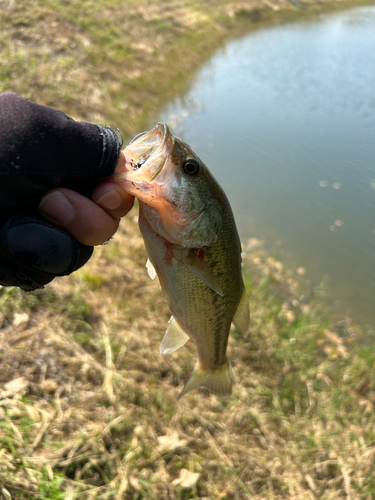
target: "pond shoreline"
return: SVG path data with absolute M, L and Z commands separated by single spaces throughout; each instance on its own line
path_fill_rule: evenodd
M 59 3 L 51 1 L 35 2 L 28 0 L 23 7 L 9 2 L 4 5 L 0 25 L 4 42 L 0 72 L 0 91 L 13 91 L 37 102 L 49 104 L 70 114 L 73 118 L 108 124 L 121 130 L 126 141 L 149 126 L 149 118 L 172 98 L 185 92 L 201 65 L 227 42 L 252 31 L 276 24 L 306 19 L 322 13 L 369 4 L 369 1 L 302 1 L 303 9 L 296 7 L 288 0 L 272 0 L 230 2 L 213 0 L 206 4 L 196 3 L 182 4 L 178 2 L 119 1 L 113 2 L 91 0 Z
M 290 0 L 277 0 L 273 2 L 267 0 L 257 1 L 233 2 L 224 6 L 222 0 L 209 3 L 213 11 L 206 10 L 207 24 L 198 24 L 194 27 L 194 31 L 188 30 L 179 34 L 175 41 L 165 54 L 164 60 L 168 62 L 167 67 L 163 66 L 150 71 L 149 88 L 144 91 L 143 112 L 134 111 L 135 123 L 130 136 L 146 128 L 149 124 L 149 116 L 153 115 L 174 97 L 185 93 L 195 74 L 208 59 L 218 50 L 231 40 L 238 39 L 253 31 L 284 23 L 297 22 L 304 20 L 314 19 L 317 15 L 373 4 L 372 0 L 313 1 L 309 0 L 301 4 L 303 8 L 296 7 Z M 168 83 L 165 88 L 165 79 L 170 70 Z M 158 90 L 157 86 L 163 86 L 163 94 Z M 193 55 L 191 49 L 192 45 L 195 49 Z
M 120 124 L 116 125 L 131 137 L 149 126 L 149 117 L 153 115 L 173 98 L 186 92 L 196 73 L 207 60 L 218 50 L 231 40 L 238 39 L 253 31 L 284 23 L 297 22 L 304 20 L 314 19 L 317 15 L 373 4 L 372 0 L 346 1 L 307 1 L 302 3 L 303 8 L 296 7 L 290 0 L 277 0 L 273 2 L 268 0 L 237 2 L 226 4 L 220 0 L 211 2 L 204 13 L 207 22 L 196 23 L 193 30 L 182 30 L 167 49 L 163 57 L 164 64 L 150 69 L 138 67 L 141 73 L 140 80 L 134 82 L 134 91 L 136 86 L 143 96 L 142 109 L 132 109 L 131 98 L 126 104 L 134 119 L 131 129 Z M 190 50 L 194 45 L 194 52 Z M 114 120 L 118 120 L 115 113 Z
M 374 1 L 353 1 L 307 0 L 297 3 L 304 8 L 294 6 L 295 0 L 271 0 L 228 2 L 221 0 L 213 0 L 204 5 L 192 3 L 185 5 L 175 2 L 160 1 L 157 5 L 147 1 L 135 2 L 129 1 L 112 3 L 88 1 L 58 5 L 53 2 L 27 2 L 24 11 L 21 6 L 5 4 L 2 27 L 9 44 L 4 51 L 0 75 L 6 76 L 0 84 L 0 91 L 13 91 L 38 102 L 49 104 L 70 114 L 73 118 L 108 124 L 121 130 L 125 144 L 136 134 L 149 128 L 150 118 L 174 97 L 185 93 L 203 63 L 230 40 L 237 39 L 253 31 L 282 23 L 313 19 L 320 14 L 372 4 Z M 66 32 L 66 37 L 54 36 L 61 31 Z M 48 22 L 54 25 L 53 31 L 48 28 Z M 42 38 L 35 33 L 39 30 L 44 34 Z
M 44 289 L 28 294 L 15 287 L 0 287 L 0 449 L 0 497 L 30 500 L 114 498 L 120 500 L 246 499 L 303 500 L 343 498 L 371 498 L 375 490 L 374 467 L 375 350 L 363 344 L 362 332 L 348 320 L 332 326 L 317 298 L 304 289 L 304 269 L 289 269 L 266 253 L 257 239 L 244 242 L 244 277 L 251 305 L 251 330 L 246 340 L 234 329 L 230 332 L 228 350 L 235 379 L 232 397 L 220 399 L 198 388 L 177 402 L 177 396 L 196 362 L 196 348 L 191 341 L 178 351 L 163 357 L 158 350 L 171 314 L 157 282 L 150 280 L 145 267 L 147 255 L 137 224 L 138 215 L 135 210 L 121 221 L 120 229 L 108 245 L 98 246 L 88 264 L 69 276 L 55 279 Z M 26 0 L 20 4 L 3 1 L 1 17 L 3 56 L 0 66 L 0 91 L 10 90 L 65 111 L 74 117 L 119 127 L 129 137 L 148 126 L 149 115 L 187 87 L 186 72 L 194 73 L 225 41 L 248 32 L 254 23 L 243 17 L 227 14 L 228 5 L 245 11 L 256 3 L 210 0 L 211 16 L 196 2 L 184 7 L 176 0 L 159 2 L 104 0 Z M 293 10 L 286 1 L 265 4 Z M 192 43 L 199 43 L 198 54 L 191 53 Z M 328 2 L 318 9 L 322 12 L 335 5 Z
M 25 9 L 20 6 L 8 4 L 4 6 L 2 25 L 4 36 L 10 42 L 4 50 L 0 76 L 0 90 L 17 92 L 35 101 L 52 105 L 76 118 L 118 127 L 123 134 L 125 144 L 136 134 L 149 128 L 150 118 L 174 97 L 185 93 L 204 62 L 229 41 L 244 36 L 252 31 L 283 23 L 311 19 L 320 14 L 372 4 L 368 1 L 302 1 L 303 9 L 297 7 L 288 0 L 272 0 L 228 2 L 221 0 L 212 0 L 208 3 L 191 3 L 184 5 L 177 2 L 158 2 L 156 6 L 151 2 L 112 2 L 87 0 L 86 2 L 67 2 L 63 5 L 52 2 L 27 2 Z M 55 35 L 64 31 L 65 37 Z M 49 30 L 49 24 L 55 27 Z

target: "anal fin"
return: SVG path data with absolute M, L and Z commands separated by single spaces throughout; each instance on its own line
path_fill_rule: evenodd
M 243 286 L 241 297 L 236 311 L 232 321 L 237 329 L 239 330 L 243 337 L 246 337 L 248 333 L 250 322 L 250 313 L 249 302 L 245 287 Z
M 210 288 L 220 295 L 220 296 L 224 296 L 219 284 L 213 272 L 204 261 L 191 251 L 188 256 L 180 260 L 182 263 L 195 274 L 195 276 L 199 279 Z
M 218 396 L 229 396 L 232 391 L 232 386 L 233 378 L 231 368 L 227 359 L 226 363 L 222 366 L 212 371 L 200 370 L 198 362 L 192 373 L 178 397 L 178 400 L 188 392 L 200 386 L 204 386 L 208 391 Z
M 184 345 L 190 338 L 184 331 L 177 322 L 173 316 L 171 316 L 168 327 L 160 345 L 160 350 L 161 354 L 167 354 L 171 353 L 175 351 Z

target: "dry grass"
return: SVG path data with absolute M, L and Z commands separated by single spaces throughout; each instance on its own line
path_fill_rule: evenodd
M 196 361 L 193 342 L 170 356 L 159 355 L 159 345 L 170 313 L 157 285 L 149 279 L 144 264 L 147 257 L 133 217 L 123 221 L 121 231 L 109 245 L 99 248 L 90 263 L 82 270 L 34 294 L 24 294 L 15 289 L 3 289 L 1 295 L 1 367 L 0 476 L 4 499 L 9 491 L 13 498 L 116 498 L 296 499 L 348 499 L 371 498 L 375 488 L 374 471 L 375 438 L 373 405 L 375 401 L 373 382 L 375 356 L 372 349 L 362 344 L 361 332 L 351 324 L 342 321 L 332 332 L 322 318 L 321 312 L 297 272 L 284 269 L 282 264 L 265 255 L 255 241 L 249 241 L 244 261 L 247 272 L 247 287 L 251 291 L 252 325 L 249 339 L 243 340 L 234 330 L 228 345 L 236 379 L 232 398 L 220 399 L 201 390 L 189 394 L 177 403 L 176 397 Z
M 196 362 L 193 342 L 167 357 L 159 355 L 159 345 L 170 315 L 157 283 L 150 281 L 144 267 L 146 256 L 134 214 L 124 220 L 119 232 L 108 245 L 98 248 L 88 265 L 70 277 L 56 280 L 44 290 L 29 295 L 11 287 L 0 289 L 0 497 L 7 499 L 105 499 L 314 499 L 369 499 L 375 497 L 374 458 L 375 356 L 373 346 L 365 344 L 361 331 L 347 319 L 330 326 L 318 299 L 322 289 L 310 290 L 304 283 L 302 270 L 289 270 L 263 252 L 256 239 L 247 243 L 243 265 L 252 308 L 251 333 L 245 341 L 234 331 L 230 338 L 229 351 L 236 379 L 232 398 L 220 399 L 201 390 L 190 393 L 177 403 L 176 397 Z M 215 0 L 203 2 L 165 1 L 161 2 L 105 0 L 24 1 L 0 0 L 0 90 L 13 90 L 40 102 L 51 103 L 76 117 L 119 126 L 124 133 L 133 134 L 147 122 L 148 115 L 187 84 L 187 78 L 220 42 L 253 26 L 255 21 L 287 8 L 289 17 L 294 11 L 287 0 L 238 2 Z

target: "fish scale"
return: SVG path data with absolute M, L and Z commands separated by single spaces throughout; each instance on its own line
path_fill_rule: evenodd
M 198 359 L 196 366 L 179 397 L 201 385 L 219 396 L 231 394 L 232 376 L 226 353 L 231 322 L 246 336 L 249 325 L 249 307 L 241 270 L 241 246 L 233 214 L 227 197 L 206 166 L 184 141 L 172 135 L 165 124 L 159 122 L 154 129 L 139 136 L 125 149 L 128 171 L 118 176 L 117 180 L 126 191 L 138 197 L 140 203 L 139 224 L 149 258 L 147 265 L 150 277 L 158 276 L 165 297 L 173 315 L 161 344 L 161 353 L 170 353 L 184 345 L 189 338 L 193 339 L 197 347 Z M 147 157 L 146 161 L 140 165 L 140 158 Z

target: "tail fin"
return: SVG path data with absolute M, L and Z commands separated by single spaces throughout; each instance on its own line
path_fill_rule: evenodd
M 229 362 L 226 359 L 226 363 L 222 366 L 214 371 L 200 370 L 198 362 L 192 373 L 178 397 L 178 400 L 188 392 L 200 386 L 204 386 L 210 392 L 218 396 L 230 396 L 232 389 L 232 384 L 233 378 Z

